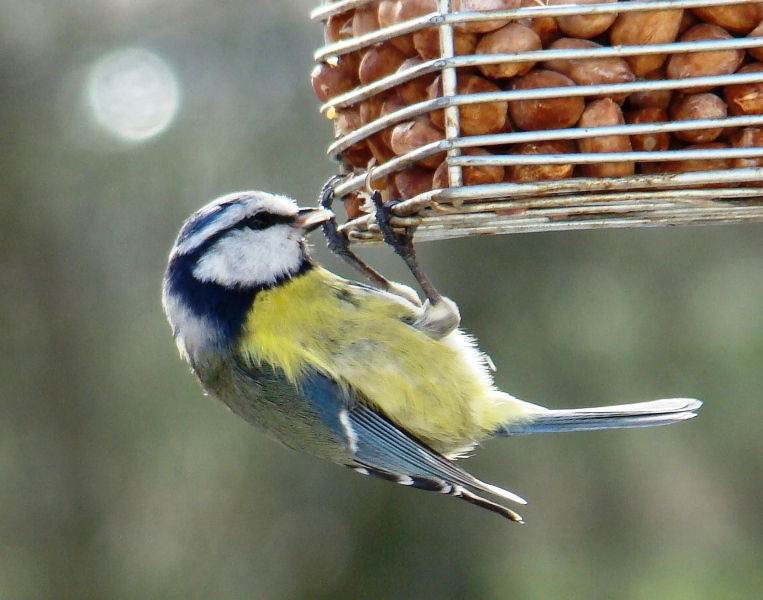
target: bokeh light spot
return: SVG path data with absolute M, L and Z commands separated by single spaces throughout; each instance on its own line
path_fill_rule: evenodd
M 88 82 L 88 101 L 96 121 L 108 131 L 118 137 L 126 140 L 141 141 L 156 136 L 167 128 L 174 118 L 179 107 L 180 97 L 178 82 L 172 70 L 165 61 L 149 51 L 137 48 L 129 48 L 114 52 L 99 60 L 92 68 Z

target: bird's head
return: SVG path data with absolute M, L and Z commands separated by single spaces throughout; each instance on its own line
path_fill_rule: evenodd
M 208 347 L 226 343 L 236 336 L 256 293 L 307 270 L 312 266 L 304 236 L 334 215 L 329 211 L 316 208 L 300 208 L 288 197 L 257 191 L 236 193 L 221 197 L 192 214 L 184 223 L 171 251 L 163 285 L 163 306 L 181 351 L 191 355 Z

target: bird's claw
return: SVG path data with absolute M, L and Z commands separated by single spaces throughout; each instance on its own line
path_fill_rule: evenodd
M 349 246 L 349 240 L 345 232 L 340 232 L 335 216 L 330 218 L 322 224 L 322 230 L 327 241 L 327 246 L 331 252 L 343 258 L 347 259 L 351 253 Z M 320 194 L 319 205 L 326 210 L 332 210 L 335 197 L 334 192 L 334 183 L 340 179 L 340 176 L 336 175 L 330 178 L 324 185 Z
M 392 247 L 399 256 L 404 257 L 414 255 L 413 242 L 413 227 L 404 227 L 402 231 L 394 229 L 390 222 L 392 216 L 392 209 L 397 205 L 401 203 L 402 199 L 393 199 L 383 202 L 381 195 L 377 190 L 372 194 L 371 199 L 376 208 L 375 217 L 381 233 L 383 241 Z
M 333 204 L 335 197 L 334 184 L 343 178 L 339 175 L 333 175 L 323 186 L 320 193 L 319 204 L 323 209 L 332 210 Z

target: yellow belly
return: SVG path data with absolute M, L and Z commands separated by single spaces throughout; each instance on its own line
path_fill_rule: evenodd
M 347 282 L 320 267 L 269 290 L 258 293 L 246 323 L 240 351 L 251 361 L 268 363 L 281 369 L 290 381 L 297 385 L 301 373 L 309 368 L 320 370 L 345 388 L 355 390 L 397 424 L 440 451 L 453 452 L 481 439 L 511 418 L 521 417 L 526 411 L 524 404 L 495 389 L 476 351 L 462 332 L 455 332 L 441 340 L 433 340 L 405 322 L 415 318 L 415 310 L 405 303 L 350 286 Z

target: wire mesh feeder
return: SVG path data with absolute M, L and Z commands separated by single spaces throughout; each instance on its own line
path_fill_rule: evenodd
M 342 164 L 343 180 L 335 189 L 348 211 L 348 221 L 341 226 L 355 242 L 378 241 L 380 236 L 363 198 L 368 185 L 405 201 L 395 208 L 395 224 L 418 224 L 416 239 L 441 239 L 478 234 L 763 220 L 763 0 L 660 0 L 645 2 L 605 0 L 338 0 L 314 9 L 312 19 L 324 21 L 327 45 L 317 51 L 312 81 L 324 113 L 334 120 L 337 138 L 327 152 Z

